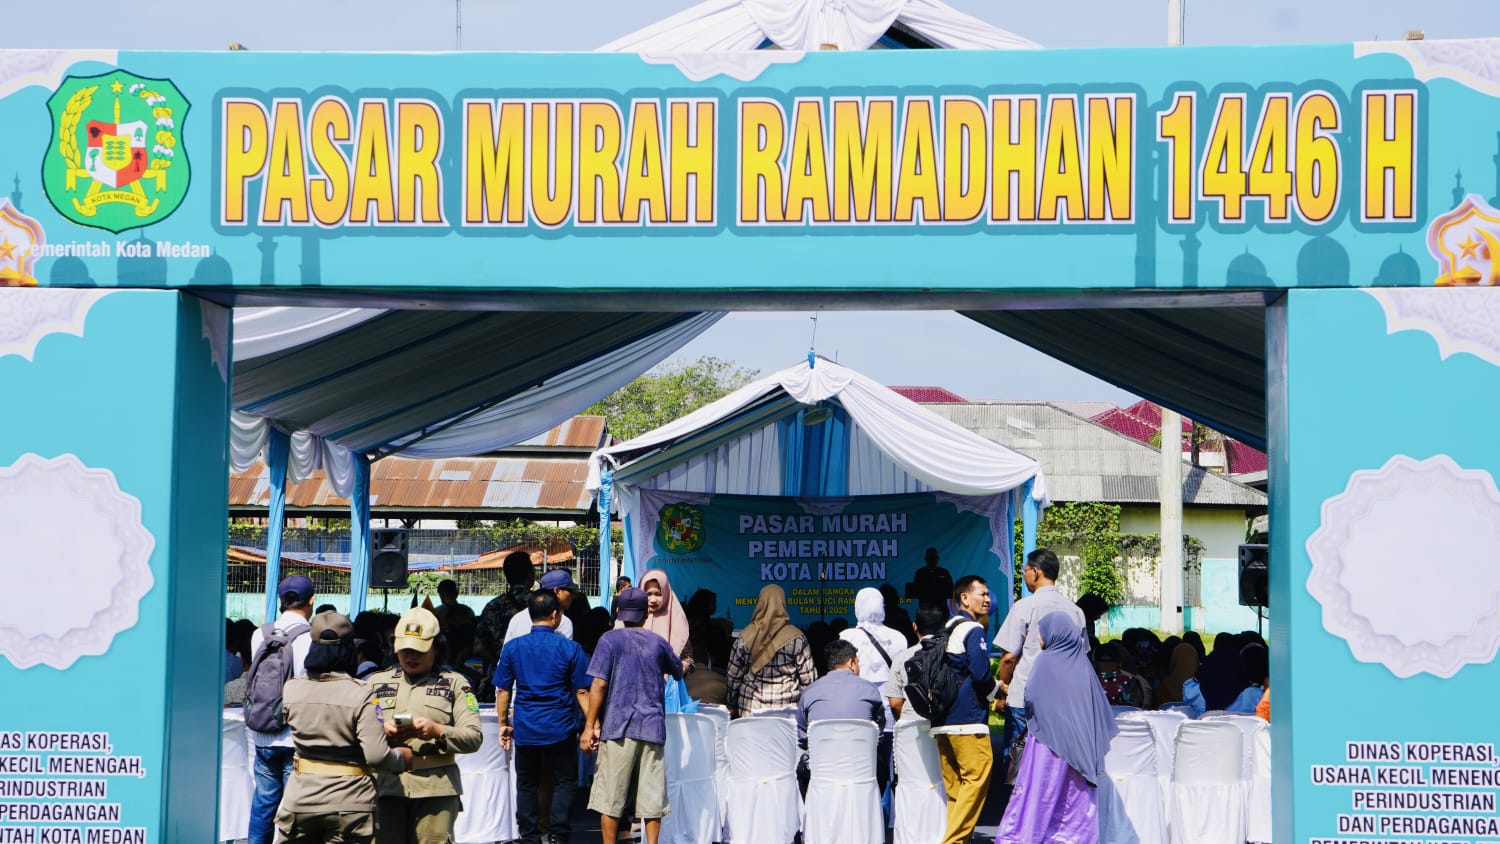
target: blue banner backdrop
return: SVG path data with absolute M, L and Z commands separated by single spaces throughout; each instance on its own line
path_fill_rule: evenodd
M 1008 495 L 979 498 L 932 493 L 830 498 L 738 496 L 642 490 L 637 570 L 662 569 L 683 602 L 699 587 L 717 592 L 721 614 L 727 611 L 737 627 L 749 621 L 762 585 L 775 582 L 785 589 L 791 622 L 800 625 L 843 617 L 853 622 L 853 600 L 858 589 L 891 583 L 903 596 L 928 547 L 936 548 L 954 579 L 973 572 L 993 584 L 1009 582 L 1012 522 Z M 902 603 L 914 612 L 915 600 Z

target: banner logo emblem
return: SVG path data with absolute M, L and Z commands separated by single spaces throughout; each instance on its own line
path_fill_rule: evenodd
M 657 533 L 658 545 L 667 552 L 680 555 L 692 553 L 700 549 L 704 544 L 706 538 L 704 512 L 701 506 L 684 503 L 675 503 L 664 506 L 660 511 Z
M 46 195 L 60 214 L 78 224 L 104 229 L 116 233 L 160 222 L 176 210 L 186 195 L 190 177 L 189 163 L 181 141 L 181 127 L 191 105 L 170 80 L 140 77 L 120 69 L 92 77 L 67 77 L 48 101 L 54 132 L 43 166 L 42 182 Z

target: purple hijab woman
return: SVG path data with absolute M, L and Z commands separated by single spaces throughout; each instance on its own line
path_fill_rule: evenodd
M 1116 729 L 1112 711 L 1092 667 L 1084 634 L 1065 613 L 1050 613 L 1038 622 L 1043 647 L 1029 676 L 1026 689 L 1029 734 L 1014 791 L 996 836 L 996 844 L 1040 844 L 1053 841 L 1062 844 L 1099 844 L 1097 785 L 1104 776 L 1103 762 Z

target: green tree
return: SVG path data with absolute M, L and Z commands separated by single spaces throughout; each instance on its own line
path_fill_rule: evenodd
M 665 363 L 642 375 L 586 410 L 586 414 L 605 416 L 612 434 L 622 439 L 630 439 L 673 421 L 716 400 L 751 381 L 759 372 L 738 367 L 732 362 L 711 355 L 689 362 L 675 360 Z

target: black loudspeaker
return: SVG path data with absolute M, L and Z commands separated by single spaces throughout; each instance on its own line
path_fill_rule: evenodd
M 408 584 L 408 541 L 407 532 L 403 529 L 372 529 L 370 536 L 371 546 L 370 569 L 370 588 L 405 588 Z
M 1245 544 L 1238 547 L 1239 576 L 1239 604 L 1245 606 L 1268 607 L 1268 546 L 1264 544 Z

